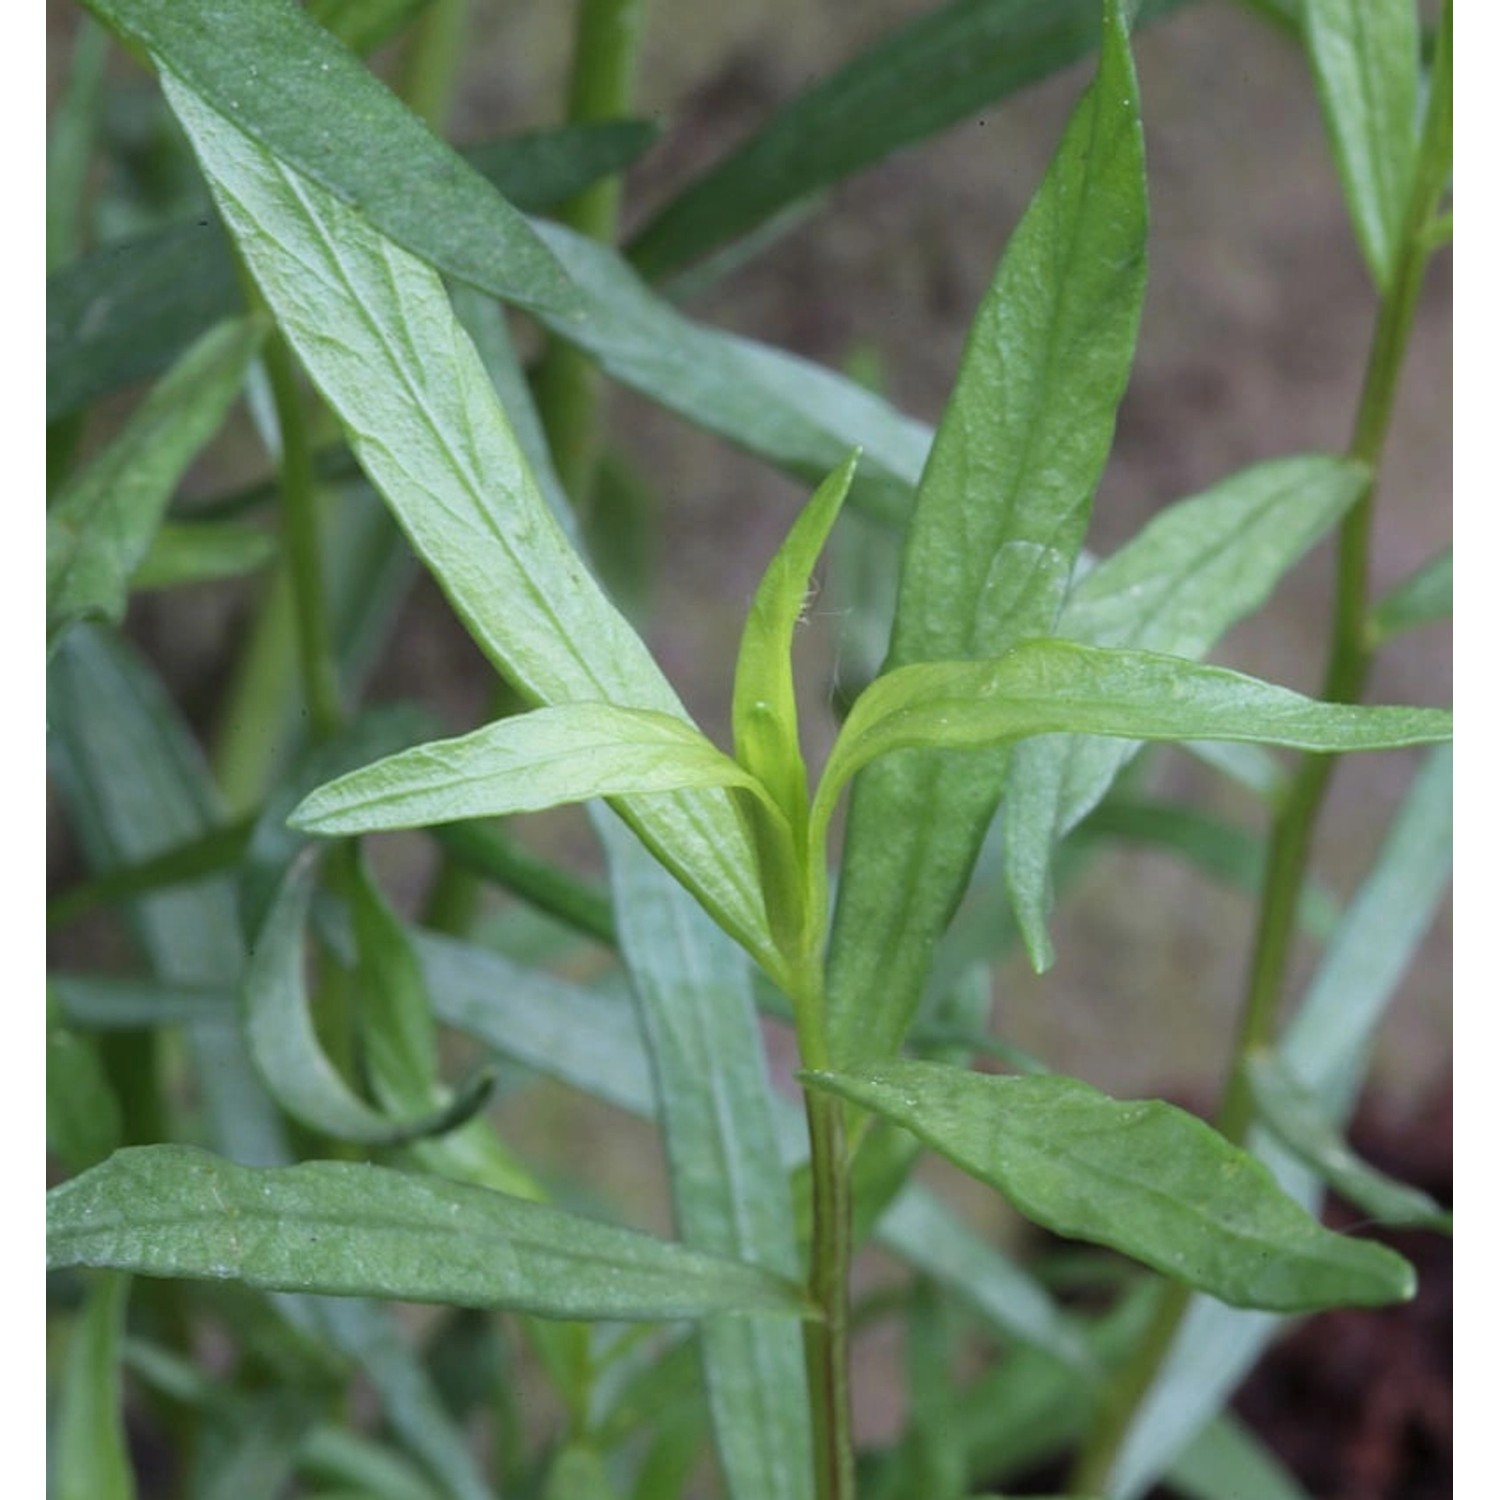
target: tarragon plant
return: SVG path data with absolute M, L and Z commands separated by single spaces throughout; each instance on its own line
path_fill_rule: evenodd
M 1383 1006 L 1447 882 L 1450 714 L 1358 701 L 1382 640 L 1447 613 L 1446 558 L 1381 602 L 1368 596 L 1369 532 L 1394 392 L 1427 261 L 1449 234 L 1452 7 L 1424 42 L 1412 0 L 1313 0 L 1256 7 L 1303 39 L 1379 312 L 1362 401 L 1348 450 L 1264 461 L 1170 507 L 1108 558 L 1082 551 L 1140 324 L 1148 250 L 1143 133 L 1130 30 L 1178 7 L 1100 0 L 949 0 L 842 66 L 686 187 L 618 251 L 619 174 L 653 139 L 628 113 L 644 0 L 581 0 L 568 124 L 458 153 L 440 135 L 465 19 L 458 0 L 86 0 L 49 151 L 48 715 L 56 786 L 90 876 L 54 897 L 54 922 L 118 905 L 137 946 L 134 969 L 57 970 L 48 991 L 49 1266 L 65 1337 L 54 1392 L 50 1484 L 59 1497 L 148 1494 L 132 1467 L 121 1390 L 174 1445 L 174 1495 L 661 1497 L 716 1492 L 747 1500 L 960 1495 L 1071 1450 L 1073 1495 L 1136 1496 L 1164 1473 L 1186 1494 L 1299 1493 L 1222 1405 L 1282 1318 L 1411 1297 L 1413 1268 L 1372 1234 L 1333 1233 L 1315 1215 L 1325 1182 L 1380 1222 L 1450 1227 L 1439 1206 L 1354 1159 L 1341 1140 Z M 1160 1101 L 1119 1101 L 988 1034 L 989 966 L 1002 937 L 956 952 L 944 935 L 972 883 L 1008 892 L 1018 936 L 1045 969 L 1054 880 L 1098 846 L 1076 838 L 1146 742 L 1177 742 L 1263 786 L 1269 805 L 1256 936 L 1234 1066 L 1213 1124 Z M 686 317 L 661 288 L 684 268 L 722 265 L 823 188 L 1086 54 L 1094 70 L 981 304 L 935 433 L 843 375 Z M 619 494 L 597 402 L 603 375 L 816 487 L 754 591 L 733 668 L 729 742 L 705 734 L 606 587 Z M 885 662 L 849 704 L 821 766 L 805 759 L 791 655 L 796 624 L 845 504 L 901 546 Z M 656 1124 L 668 1164 L 676 1238 L 631 1229 L 517 1148 L 491 1099 L 523 1109 L 541 1075 Z M 1340 753 L 1434 747 L 1291 1021 L 1279 1021 L 1319 804 Z M 262 607 L 227 695 L 213 764 L 121 627 L 135 593 L 270 569 Z M 421 705 L 365 706 L 364 687 L 417 557 L 499 677 L 492 722 L 445 739 Z M 113 48 L 151 70 L 181 135 L 175 205 L 85 254 Z M 1339 540 L 1326 689 L 1317 700 L 1200 660 L 1329 532 Z M 971 1228 L 912 1174 L 925 1147 L 1058 1236 L 1102 1247 L 1114 1301 L 1087 1316 Z M 855 1452 L 849 1352 L 861 1316 L 907 1318 L 909 1428 L 896 1443 Z M 243 391 L 275 478 L 187 512 L 173 495 Z M 361 853 L 364 835 L 426 829 L 444 861 L 423 922 L 398 916 Z M 586 802 L 608 868 L 608 889 L 522 848 L 497 819 Z M 473 921 L 485 885 L 504 889 L 611 964 L 558 964 Z M 873 1240 L 917 1274 L 885 1309 L 851 1307 L 851 1263 Z M 977 1321 L 1006 1351 L 975 1385 L 954 1383 L 955 1339 Z M 101 445 L 80 441 L 90 405 L 143 378 L 151 388 Z M 1246 842 L 1180 808 L 1169 839 L 1210 862 Z M 763 1038 L 779 1019 L 796 1037 L 795 1095 L 769 1081 Z M 425 1341 L 389 1302 L 441 1304 Z M 505 310 L 526 314 L 541 336 L 527 369 Z M 360 57 L 401 40 L 389 87 Z M 545 1384 L 559 1412 L 539 1427 L 524 1392 Z M 357 1419 L 345 1396 L 361 1375 L 379 1420 Z M 203 1358 L 210 1327 L 234 1359 Z M 1285 772 L 1259 746 L 1302 752 Z

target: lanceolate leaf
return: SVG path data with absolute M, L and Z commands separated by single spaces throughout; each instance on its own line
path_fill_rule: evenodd
M 752 231 L 807 197 L 905 147 L 937 132 L 1084 56 L 1098 41 L 1099 0 L 951 0 L 888 35 L 777 112 L 765 127 L 671 200 L 634 238 L 627 253 L 647 277 L 661 277 Z M 1145 19 L 1175 9 L 1180 0 L 1152 0 L 1141 8 Z
M 159 1276 L 238 1280 L 264 1288 L 510 1308 L 566 1319 L 677 1319 L 722 1312 L 802 1314 L 808 1309 L 799 1287 L 758 1268 L 693 1252 L 672 1243 L 465 1185 L 363 1165 L 319 1161 L 278 1169 L 247 1169 L 186 1146 L 130 1148 L 49 1193 L 49 1267 L 100 1265 Z
M 1273 744 L 1321 752 L 1385 748 L 1447 740 L 1452 734 L 1452 716 L 1441 709 L 1329 705 L 1238 673 L 1156 653 L 1088 647 L 1061 640 L 1033 640 L 992 661 L 931 663 L 900 668 L 879 678 L 856 703 L 831 754 L 815 803 L 814 824 L 825 823 L 840 787 L 865 764 L 892 751 L 920 748 L 976 749 L 1031 735 L 1065 732 L 1166 740 L 1210 737 Z
M 1260 607 L 1278 580 L 1366 489 L 1369 473 L 1361 466 L 1330 457 L 1304 455 L 1255 466 L 1161 513 L 1131 542 L 1089 572 L 1067 598 L 1055 634 L 1084 644 L 1139 648 L 1195 659 L 1209 649 L 1229 626 Z M 1017 748 L 1010 762 L 1005 801 L 1006 875 L 1032 961 L 1040 971 L 1051 964 L 1045 921 L 1051 908 L 1050 867 L 1054 846 L 1100 799 L 1137 746 L 1127 741 L 1069 737 L 1032 741 Z
M 1419 41 L 1417 7 L 1411 0 L 1304 0 L 1304 28 L 1327 129 L 1358 238 L 1376 286 L 1385 291 L 1390 286 L 1411 191 L 1418 144 Z
M 264 330 L 256 321 L 240 320 L 218 326 L 196 343 L 145 401 L 111 445 L 67 486 L 47 514 L 47 620 L 49 641 L 74 620 L 92 613 L 116 622 L 123 617 L 133 574 L 147 555 L 172 494 L 191 460 L 220 426 L 238 390 Z
M 1429 1195 L 1389 1177 L 1359 1159 L 1341 1139 L 1317 1101 L 1272 1054 L 1261 1054 L 1248 1059 L 1244 1064 L 1260 1120 L 1279 1142 L 1338 1194 L 1383 1223 L 1436 1229 L 1452 1234 L 1452 1219 Z
M 907 540 L 888 668 L 923 661 L 998 655 L 1023 638 L 1050 632 L 1086 526 L 1092 491 L 1110 446 L 1115 410 L 1130 368 L 1143 292 L 1146 215 L 1143 148 L 1136 87 L 1123 11 L 1107 4 L 1098 78 L 1073 117 L 1046 178 L 1014 235 L 969 334 L 961 368 L 924 473 Z M 957 904 L 1002 787 L 1004 750 L 956 766 L 931 757 L 908 757 L 874 769 L 855 792 L 830 952 L 830 1045 L 837 1060 L 873 1057 L 894 1051 L 915 1010 L 930 950 Z
M 996 1078 L 942 1065 L 895 1060 L 858 1073 L 808 1073 L 806 1081 L 909 1128 L 960 1168 L 999 1190 L 1020 1212 L 1056 1233 L 1106 1244 L 1231 1305 L 1289 1312 L 1339 1305 L 1378 1305 L 1411 1297 L 1415 1283 L 1410 1265 L 1386 1248 L 1328 1232 L 1282 1192 L 1265 1166 L 1191 1115 L 1158 1101 L 1119 1103 L 1077 1080 L 1054 1075 Z
M 813 570 L 849 488 L 859 456 L 855 453 L 819 486 L 766 569 L 752 603 L 741 640 L 734 681 L 733 716 L 736 760 L 761 780 L 794 824 L 805 814 L 807 803 L 806 771 L 800 748 L 792 662 L 793 632 L 805 606 Z
M 134 585 L 138 590 L 164 589 L 237 577 L 261 569 L 275 557 L 277 550 L 276 537 L 263 529 L 226 523 L 204 522 L 166 523 L 157 530 L 148 552 L 135 572 Z
M 795 1276 L 799 1267 L 790 1188 L 779 1157 L 771 1089 L 745 960 L 619 823 L 601 818 L 596 823 L 608 856 L 620 939 L 653 1068 L 678 1233 L 685 1244 Z M 729 1491 L 738 1500 L 798 1500 L 811 1495 L 812 1454 L 807 1385 L 799 1331 L 782 1320 L 713 1318 L 701 1330 L 705 1381 L 720 1460 Z
M 685 712 L 639 638 L 598 589 L 538 493 L 494 392 L 434 273 L 374 231 L 361 216 L 317 186 L 283 167 L 167 75 L 165 85 L 192 138 L 242 250 L 290 341 L 347 427 L 358 455 L 486 655 L 534 702 L 610 702 L 686 720 Z M 710 789 L 638 801 L 625 811 L 647 842 L 732 934 L 758 955 L 768 953 L 765 920 L 747 839 L 725 792 Z
M 460 738 L 418 746 L 346 775 L 310 794 L 291 815 L 292 826 L 323 834 L 361 833 L 532 811 L 593 798 L 668 792 L 688 787 L 759 787 L 754 777 L 678 716 L 599 703 L 572 703 L 502 719 Z

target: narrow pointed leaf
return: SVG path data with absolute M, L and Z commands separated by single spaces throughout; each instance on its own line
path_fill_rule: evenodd
M 1373 613 L 1372 626 L 1377 643 L 1402 632 L 1451 618 L 1453 606 L 1452 590 L 1453 562 L 1451 546 L 1425 564 L 1378 602 Z
M 117 622 L 123 617 L 132 577 L 148 553 L 174 489 L 197 452 L 219 428 L 238 390 L 264 330 L 257 321 L 240 320 L 217 326 L 196 343 L 161 382 L 106 450 L 68 484 L 47 513 L 47 621 L 49 642 L 72 621 L 92 614 Z
M 121 1354 L 130 1281 L 127 1276 L 107 1275 L 93 1281 L 73 1330 L 63 1371 L 55 1438 L 55 1469 L 47 1492 L 57 1500 L 133 1500 L 137 1492 L 124 1429 Z
M 1132 359 L 1144 288 L 1146 203 L 1139 102 L 1123 10 L 1114 2 L 1106 6 L 1097 80 L 1076 110 L 1041 187 L 1018 226 L 970 330 L 960 369 L 925 469 L 906 542 L 888 669 L 922 661 L 999 655 L 1020 640 L 1050 632 L 1077 555 Z M 895 1050 L 916 1009 L 930 952 L 959 901 L 1003 785 L 1005 751 L 993 751 L 959 766 L 931 757 L 905 757 L 872 770 L 853 797 L 829 960 L 830 1045 L 837 1060 L 874 1057 Z
M 100 1265 L 158 1276 L 237 1280 L 264 1288 L 508 1308 L 564 1319 L 678 1319 L 722 1312 L 802 1314 L 808 1307 L 799 1287 L 757 1268 L 692 1252 L 676 1244 L 484 1190 L 367 1165 L 317 1161 L 287 1168 L 246 1169 L 191 1147 L 130 1148 L 49 1193 L 49 1267 Z
M 1307 1493 L 1271 1451 L 1237 1418 L 1226 1413 L 1211 1421 L 1171 1467 L 1169 1480 L 1172 1490 L 1190 1500 L 1220 1500 L 1226 1496 L 1255 1496 L 1257 1500 L 1311 1500 Z
M 47 1005 L 46 1063 L 46 1151 L 75 1173 L 104 1159 L 121 1144 L 122 1121 L 119 1105 L 94 1040 L 69 1028 L 64 1021 L 64 1007 L 49 978 Z
M 816 801 L 825 821 L 840 786 L 871 760 L 898 750 L 921 748 L 978 749 L 1037 734 L 1078 733 L 1155 740 L 1214 738 L 1273 744 L 1320 752 L 1389 748 L 1450 739 L 1452 714 L 1438 709 L 1333 705 L 1230 671 L 1156 653 L 1081 646 L 1061 639 L 1029 641 L 994 661 L 930 663 L 900 668 L 877 679 L 853 707 L 830 757 Z
M 662 277 L 751 232 L 811 195 L 961 120 L 1082 57 L 1098 43 L 1098 0 L 1054 0 L 1042 6 L 1029 0 L 954 0 L 895 30 L 777 111 L 768 124 L 670 200 L 629 244 L 630 258 L 650 278 Z M 1142 18 L 1154 18 L 1175 8 L 1179 0 L 1145 4 Z
M 1428 1194 L 1400 1183 L 1358 1158 L 1338 1135 L 1315 1099 L 1271 1053 L 1250 1057 L 1244 1065 L 1260 1120 L 1278 1141 L 1339 1195 L 1384 1224 L 1435 1229 L 1452 1235 L 1452 1218 Z
M 758 587 L 742 634 L 734 679 L 733 712 L 735 758 L 762 782 L 795 826 L 805 814 L 807 803 L 806 769 L 801 753 L 792 663 L 793 635 L 805 607 L 814 569 L 848 491 L 859 457 L 855 452 L 819 486 L 772 559 Z
M 361 216 L 318 186 L 285 168 L 168 76 L 162 80 L 192 139 L 235 236 L 289 340 L 348 429 L 360 458 L 483 651 L 533 702 L 608 702 L 681 718 L 687 715 L 642 642 L 599 590 L 542 499 L 475 351 L 456 322 L 437 275 L 370 228 Z M 732 934 L 758 954 L 768 949 L 764 914 L 747 839 L 726 793 L 713 787 L 639 803 L 624 809 L 644 838 Z
M 71 50 L 66 87 L 52 114 L 46 150 L 46 264 L 49 272 L 75 258 L 84 243 L 89 169 L 103 96 L 103 84 L 110 47 L 109 35 L 88 17 L 77 28 Z
M 1082 644 L 1145 649 L 1193 659 L 1205 654 L 1231 625 L 1260 608 L 1278 581 L 1363 493 L 1370 481 L 1364 467 L 1331 457 L 1301 456 L 1256 465 L 1161 513 L 1132 541 L 1088 573 L 1068 597 L 1054 633 Z M 1052 958 L 1045 925 L 1051 908 L 1050 865 L 1055 844 L 1097 804 L 1138 746 L 1128 741 L 1067 737 L 1032 741 L 1015 749 L 1009 768 L 1005 803 L 1006 877 L 1034 965 L 1045 970 Z
M 335 1137 L 370 1144 L 393 1144 L 454 1128 L 483 1103 L 484 1093 L 469 1093 L 449 1105 L 406 1119 L 393 1119 L 358 1096 L 325 1056 L 311 1018 L 304 972 L 304 934 L 314 887 L 315 865 L 306 858 L 287 875 L 257 936 L 244 981 L 244 1028 L 252 1057 L 266 1088 L 278 1104 L 301 1123 Z
M 1056 1233 L 1110 1246 L 1231 1305 L 1291 1312 L 1340 1305 L 1378 1305 L 1410 1298 L 1416 1286 L 1411 1266 L 1385 1247 L 1326 1231 L 1281 1191 L 1265 1166 L 1189 1114 L 1159 1101 L 1120 1103 L 1076 1080 L 1054 1075 L 998 1078 L 936 1064 L 893 1061 L 858 1073 L 804 1073 L 807 1082 L 904 1126 L 963 1170 L 996 1188 L 1023 1214 Z
M 532 811 L 596 798 L 671 792 L 690 787 L 758 787 L 755 778 L 677 716 L 598 703 L 573 703 L 498 720 L 464 737 L 418 746 L 337 779 L 308 796 L 292 814 L 291 826 L 319 834 L 352 834 Z
M 608 856 L 622 948 L 652 1064 L 678 1233 L 685 1244 L 794 1276 L 799 1271 L 790 1188 L 776 1148 L 774 1105 L 745 959 L 655 863 L 628 830 L 602 818 L 596 823 Z M 792 1324 L 764 1319 L 707 1319 L 701 1329 L 704 1374 L 721 1467 L 734 1500 L 802 1500 L 811 1496 L 812 1446 L 806 1376 L 800 1337 Z
M 1327 130 L 1357 236 L 1375 284 L 1383 291 L 1391 284 L 1414 176 L 1418 142 L 1419 42 L 1417 7 L 1411 0 L 1304 0 L 1304 28 Z

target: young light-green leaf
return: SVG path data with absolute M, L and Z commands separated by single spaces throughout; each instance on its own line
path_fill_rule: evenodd
M 1324 117 L 1357 236 L 1376 287 L 1385 292 L 1391 284 L 1409 202 L 1418 151 L 1419 39 L 1417 7 L 1413 0 L 1304 0 L 1304 30 Z
M 1289 1312 L 1343 1305 L 1381 1305 L 1410 1298 L 1416 1285 L 1410 1265 L 1386 1247 L 1333 1234 L 1283 1194 L 1264 1165 L 1190 1114 L 1158 1101 L 1119 1103 L 1078 1080 L 1053 1075 L 1000 1077 L 934 1064 L 895 1060 L 857 1073 L 806 1073 L 807 1083 L 901 1124 L 972 1176 L 995 1187 L 1023 1214 L 1056 1233 L 1108 1245 L 1231 1305 Z
M 1364 492 L 1370 477 L 1362 466 L 1331 457 L 1297 456 L 1259 464 L 1165 510 L 1113 556 L 1094 567 L 1070 593 L 1055 630 L 1058 636 L 1091 645 L 1137 648 L 1197 659 L 1231 626 L 1261 606 L 1279 579 Z M 1055 844 L 1097 804 L 1138 746 L 1128 741 L 1060 737 L 1033 740 L 1016 748 L 1008 768 L 1005 802 L 1006 879 L 1034 966 L 1043 971 L 1052 960 L 1045 924 L 1052 905 L 1050 866 Z
M 525 812 L 596 798 L 665 793 L 692 787 L 759 787 L 755 778 L 679 717 L 661 713 L 580 701 L 498 720 L 465 736 L 414 747 L 339 778 L 309 795 L 291 815 L 291 826 L 320 834 L 355 834 Z
M 371 228 L 359 212 L 278 162 L 169 75 L 162 80 L 193 141 L 232 230 L 291 344 L 347 427 L 360 458 L 480 647 L 525 695 L 541 703 L 611 703 L 689 721 L 643 643 L 594 582 L 540 495 L 472 344 L 458 326 L 437 275 Z M 698 789 L 626 805 L 621 809 L 654 850 L 746 948 L 774 964 L 748 838 L 725 791 L 698 781 Z
M 969 333 L 960 371 L 924 471 L 907 539 L 888 668 L 924 661 L 1000 655 L 1018 641 L 1051 631 L 1086 528 L 1093 490 L 1105 461 L 1134 349 L 1145 279 L 1146 193 L 1139 102 L 1124 10 L 1106 3 L 1098 77 L 1073 116 L 1045 179 L 1014 234 Z M 841 1062 L 893 1052 L 917 1008 L 929 955 L 959 900 L 1003 786 L 1004 750 L 959 764 L 913 755 L 871 770 L 853 796 L 829 960 L 830 1047 Z
M 807 810 L 807 776 L 800 746 L 792 660 L 793 632 L 805 608 L 814 568 L 848 492 L 859 456 L 856 451 L 820 485 L 799 516 L 763 574 L 742 633 L 735 673 L 732 710 L 735 758 L 764 784 L 795 828 L 802 822 Z
M 912 748 L 978 749 L 1037 734 L 1081 733 L 1149 740 L 1211 738 L 1272 744 L 1319 752 L 1388 748 L 1448 740 L 1452 732 L 1452 714 L 1439 709 L 1329 705 L 1239 673 L 1157 653 L 1090 647 L 1055 639 L 1027 641 L 994 661 L 933 662 L 900 668 L 877 679 L 854 706 L 833 749 L 814 804 L 814 827 L 825 827 L 839 790 L 859 769 L 877 757 Z
M 67 485 L 47 513 L 47 623 L 49 642 L 76 619 L 95 614 L 117 623 L 124 615 L 132 576 L 147 554 L 178 481 L 197 452 L 219 428 L 240 387 L 264 330 L 259 321 L 242 319 L 217 326 L 195 343 L 158 385 L 111 444 Z
M 1265 1053 L 1250 1057 L 1243 1064 L 1260 1120 L 1280 1143 L 1342 1197 L 1384 1224 L 1435 1229 L 1452 1235 L 1452 1218 L 1430 1195 L 1391 1178 L 1357 1157 L 1342 1139 L 1315 1098 L 1273 1054 Z
M 800 1287 L 757 1267 L 694 1252 L 677 1244 L 467 1185 L 365 1165 L 318 1161 L 285 1168 L 249 1169 L 187 1146 L 132 1147 L 48 1193 L 48 1266 L 102 1266 L 158 1276 L 235 1280 L 263 1288 L 513 1309 L 563 1319 L 680 1319 L 722 1313 L 809 1314 L 809 1305 Z

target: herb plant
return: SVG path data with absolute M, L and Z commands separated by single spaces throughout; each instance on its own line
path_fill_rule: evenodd
M 49 151 L 49 723 L 55 786 L 89 873 L 52 898 L 52 923 L 114 907 L 134 940 L 135 963 L 52 972 L 48 992 L 49 1288 L 62 1331 L 50 1441 L 52 1492 L 107 1500 L 136 1493 L 121 1387 L 173 1447 L 171 1494 L 667 1499 L 716 1492 L 748 1500 L 959 1496 L 1071 1453 L 1071 1495 L 1300 1493 L 1223 1405 L 1284 1318 L 1411 1297 L 1413 1268 L 1373 1234 L 1333 1233 L 1316 1216 L 1325 1183 L 1382 1223 L 1450 1229 L 1441 1207 L 1357 1161 L 1341 1141 L 1384 1004 L 1447 884 L 1450 714 L 1359 702 L 1382 641 L 1447 614 L 1446 556 L 1384 600 L 1369 596 L 1368 545 L 1393 398 L 1427 263 L 1450 233 L 1452 5 L 1424 40 L 1412 0 L 1256 1 L 1304 42 L 1379 312 L 1349 448 L 1267 460 L 1174 505 L 1103 560 L 1082 550 L 1142 317 L 1148 239 L 1141 111 L 1125 0 L 949 0 L 846 64 L 672 199 L 618 252 L 619 174 L 653 138 L 628 116 L 645 0 L 580 0 L 568 124 L 459 153 L 440 137 L 464 13 L 458 0 L 86 0 Z M 989 1034 L 989 969 L 1011 930 L 1045 969 L 1054 883 L 1100 847 L 1079 826 L 1127 806 L 1118 781 L 1147 742 L 1177 742 L 1264 792 L 1258 927 L 1230 1080 L 1211 1124 L 1162 1101 L 1117 1101 Z M 1094 71 L 980 307 L 935 433 L 843 375 L 691 319 L 666 299 L 672 276 L 753 251 L 757 235 L 822 189 L 1090 52 Z M 607 377 L 813 486 L 753 596 L 732 670 L 732 740 L 700 730 L 610 592 L 622 511 L 598 401 Z M 824 763 L 804 760 L 792 661 L 795 627 L 845 506 L 901 551 L 884 664 L 848 703 Z M 644 1233 L 526 1159 L 489 1106 L 524 1102 L 541 1075 L 656 1125 L 669 1169 L 676 1238 Z M 269 579 L 209 764 L 179 705 L 120 629 L 135 592 L 260 572 Z M 1429 745 L 1408 797 L 1289 1020 L 1281 1022 L 1320 804 L 1340 754 Z M 369 707 L 365 687 L 417 556 L 498 675 L 491 722 L 445 738 L 420 704 Z M 90 178 L 114 46 L 151 69 L 192 154 L 169 208 L 86 254 Z M 1327 672 L 1320 700 L 1200 661 L 1329 532 L 1339 537 Z M 1113 1251 L 1085 1262 L 1114 1294 L 1088 1312 L 970 1228 L 913 1174 L 925 1149 L 943 1157 L 1053 1234 Z M 897 1441 L 855 1452 L 849 1354 L 859 1319 L 901 1314 L 908 1329 L 909 1425 Z M 243 392 L 275 480 L 185 508 L 173 496 Z M 400 917 L 372 874 L 365 835 L 425 829 L 444 861 L 423 922 Z M 587 802 L 609 886 L 523 848 L 497 819 Z M 540 959 L 473 919 L 487 885 L 548 916 L 554 945 Z M 892 1302 L 851 1305 L 851 1265 L 875 1241 L 917 1273 Z M 1220 863 L 1247 840 L 1183 808 L 1159 808 L 1183 857 Z M 946 934 L 968 891 L 1006 891 L 1015 921 L 958 948 Z M 962 1327 L 977 1320 L 1005 1351 L 966 1388 L 952 1374 Z M 787 1021 L 795 1038 L 797 1103 L 767 1076 L 765 1029 Z M 150 388 L 103 442 L 85 442 L 90 407 L 140 380 Z M 525 316 L 537 353 L 523 362 L 505 309 Z M 390 1302 L 439 1304 L 423 1335 Z M 527 1420 L 537 1386 L 558 1399 L 550 1424 Z M 368 1421 L 348 1401 L 358 1375 L 375 1399 Z

